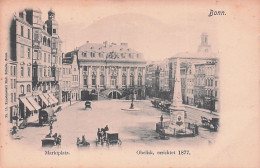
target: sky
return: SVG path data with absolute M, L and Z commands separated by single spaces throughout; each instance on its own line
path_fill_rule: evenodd
M 122 42 L 126 42 L 130 48 L 143 53 L 145 60 L 162 60 L 180 52 L 196 52 L 200 42 L 200 35 L 204 32 L 208 33 L 209 37 L 209 43 L 216 53 L 218 50 L 218 27 L 216 19 L 208 17 L 210 7 L 206 8 L 195 4 L 191 5 L 165 2 L 159 3 L 145 3 L 144 1 L 140 3 L 126 1 L 119 3 L 100 3 L 96 2 L 88 3 L 83 1 L 82 4 L 78 3 L 68 5 L 44 4 L 39 7 L 42 12 L 42 21 L 47 20 L 47 14 L 51 7 L 56 12 L 56 19 L 59 24 L 59 34 L 63 42 L 63 51 L 68 52 L 82 45 L 87 41 L 97 43 L 101 43 L 105 41 L 113 42 L 118 44 Z M 22 7 L 16 6 L 17 14 Z M 28 8 L 29 6 L 24 6 Z

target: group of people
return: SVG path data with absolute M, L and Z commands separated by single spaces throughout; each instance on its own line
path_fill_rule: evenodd
M 109 131 L 108 125 L 106 125 L 105 128 L 101 128 L 101 130 L 99 127 L 97 132 L 98 142 L 100 142 L 102 140 L 106 140 L 107 136 L 106 138 L 106 132 Z
M 85 135 L 82 135 L 82 139 L 81 141 L 79 137 L 77 137 L 77 146 L 80 146 L 80 144 L 84 146 L 89 146 L 90 144 L 90 143 L 86 141 Z

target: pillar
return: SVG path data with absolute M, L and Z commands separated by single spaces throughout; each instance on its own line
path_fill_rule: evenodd
M 109 67 L 106 67 L 105 70 L 105 85 L 107 89 L 109 86 L 109 72 L 108 74 L 109 70 Z
M 134 85 L 136 85 L 137 87 L 138 83 L 138 69 L 139 68 L 135 67 L 134 72 Z
M 127 67 L 127 75 L 126 73 L 127 77 L 127 87 L 131 86 L 130 85 L 130 67 Z
M 122 67 L 119 67 L 118 70 L 118 87 L 121 88 L 122 86 Z
M 96 82 L 96 86 L 100 86 L 100 67 L 97 67 L 97 73 Z
M 88 88 L 91 88 L 92 86 L 92 68 L 90 65 L 88 68 Z

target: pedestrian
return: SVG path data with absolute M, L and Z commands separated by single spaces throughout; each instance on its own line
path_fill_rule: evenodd
M 101 139 L 102 134 L 100 130 L 100 128 L 98 128 L 97 134 L 98 138 L 98 142 L 100 142 L 100 137 Z
M 163 127 L 163 115 L 161 115 L 160 119 L 161 123 L 161 127 Z

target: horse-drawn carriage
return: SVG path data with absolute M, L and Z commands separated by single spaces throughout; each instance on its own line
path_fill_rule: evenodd
M 161 102 L 161 100 L 157 98 L 153 100 L 151 100 L 151 102 L 153 105 L 154 106 L 158 108 Z
M 215 118 L 209 119 L 205 117 L 201 116 L 202 127 L 207 128 L 214 131 L 217 131 L 219 126 L 219 118 Z
M 159 103 L 159 107 L 162 109 L 160 110 L 168 112 L 170 111 L 169 107 L 171 106 L 171 102 L 170 102 L 166 100 L 167 101 L 162 101 Z
M 97 134 L 96 145 L 100 144 L 100 145 L 104 146 L 102 145 L 106 144 L 106 146 L 114 145 L 116 144 L 121 145 L 122 143 L 122 142 L 119 138 L 118 133 L 110 133 L 106 131 L 109 131 L 109 129 L 107 125 L 106 127 L 101 129 L 99 127 Z
M 85 104 L 85 109 L 90 108 L 91 109 L 92 108 L 91 105 L 91 101 L 86 101 Z

